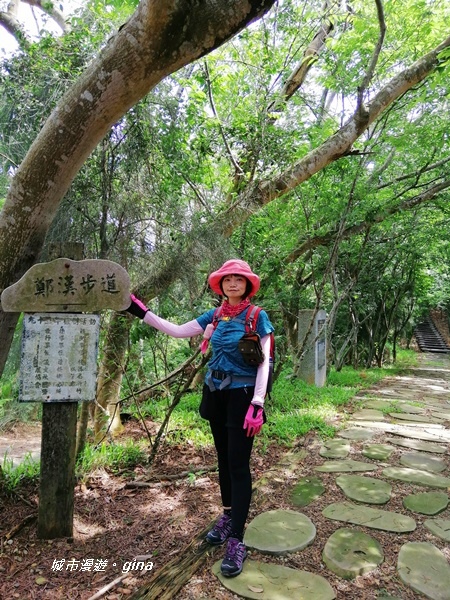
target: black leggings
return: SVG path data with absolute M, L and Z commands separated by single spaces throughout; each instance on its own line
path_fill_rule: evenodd
M 250 458 L 254 437 L 246 437 L 246 432 L 242 427 L 227 427 L 224 422 L 210 421 L 211 429 L 218 458 L 219 480 L 222 502 L 224 507 L 231 507 L 232 528 L 234 533 L 242 536 L 249 509 L 252 491 L 252 482 L 250 470 Z

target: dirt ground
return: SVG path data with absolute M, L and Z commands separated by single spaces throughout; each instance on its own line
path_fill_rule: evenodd
M 36 537 L 37 487 L 28 487 L 9 495 L 0 491 L 0 599 L 87 600 L 97 598 L 116 600 L 128 598 L 177 556 L 182 556 L 185 548 L 221 511 L 214 451 L 212 447 L 198 451 L 187 445 L 170 447 L 167 443 L 161 449 L 155 465 L 149 470 L 139 467 L 132 472 L 113 476 L 105 471 L 97 471 L 86 481 L 77 483 L 75 491 L 74 539 L 43 541 Z M 348 582 L 333 575 L 322 562 L 321 553 L 327 538 L 343 524 L 323 518 L 321 512 L 328 503 L 344 500 L 343 492 L 335 485 L 333 474 L 322 474 L 327 488 L 324 495 L 301 511 L 312 519 L 317 529 L 317 537 L 313 544 L 302 551 L 282 557 L 269 557 L 253 553 L 253 557 L 316 573 L 324 576 L 335 590 L 337 598 L 348 600 L 373 600 L 382 592 L 410 600 L 421 597 L 403 586 L 396 575 L 396 561 L 399 549 L 406 539 L 401 535 L 372 531 L 371 535 L 381 543 L 385 553 L 385 561 L 377 570 Z M 272 474 L 268 482 L 254 494 L 249 520 L 264 510 L 293 507 L 290 501 L 290 491 L 298 478 L 308 473 L 317 464 L 324 461 L 317 454 L 318 439 L 310 434 L 294 450 L 306 452 L 300 468 L 294 473 L 289 473 L 276 466 L 288 449 L 272 446 L 265 448 L 257 438 L 252 464 L 254 482 L 268 473 Z M 219 548 L 206 557 L 205 561 L 184 587 L 170 596 L 179 600 L 210 599 L 229 600 L 237 597 L 224 589 L 211 571 L 212 564 L 223 556 L 223 548 Z M 27 447 L 40 433 L 26 427 L 1 434 L 10 435 Z M 406 484 L 397 497 L 391 500 L 391 509 L 406 514 L 400 500 L 408 490 Z M 421 526 L 408 536 L 408 541 L 430 541 Z M 152 487 L 132 489 L 126 486 L 132 481 L 152 481 Z M 127 424 L 126 435 L 139 435 L 138 424 Z M 143 561 L 148 570 L 134 569 L 132 562 Z M 119 578 L 118 582 L 100 596 L 99 591 Z M 448 550 L 434 538 L 432 542 L 448 554 Z M 185 471 L 192 475 L 168 479 Z

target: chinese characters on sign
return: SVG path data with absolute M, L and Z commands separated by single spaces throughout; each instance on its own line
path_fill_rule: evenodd
M 118 311 L 124 310 L 129 306 L 130 300 L 129 293 L 130 283 L 128 274 L 123 267 L 111 261 L 103 260 L 92 260 L 74 261 L 69 259 L 61 258 L 48 263 L 39 263 L 32 266 L 20 280 L 3 291 L 1 297 L 2 309 L 7 312 L 41 313 L 45 312 L 64 313 L 93 313 L 105 309 L 110 309 Z
M 39 401 L 43 402 L 68 401 L 89 401 L 94 399 L 96 388 L 96 375 L 97 353 L 100 317 L 96 315 L 35 313 L 25 315 L 23 328 L 21 366 L 21 376 L 19 390 L 19 401 Z
M 101 277 L 98 281 L 92 274 L 89 273 L 79 279 L 79 281 L 75 281 L 75 277 L 71 274 L 63 276 L 59 276 L 56 281 L 52 278 L 39 277 L 35 279 L 35 296 L 39 296 L 47 298 L 51 298 L 56 295 L 73 296 L 82 290 L 82 294 L 88 295 L 95 287 L 100 287 L 101 293 L 116 294 L 120 293 L 117 287 L 116 276 L 114 272 Z

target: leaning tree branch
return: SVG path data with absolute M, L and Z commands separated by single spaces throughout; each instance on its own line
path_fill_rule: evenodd
M 291 263 L 307 252 L 319 247 L 328 245 L 334 241 L 338 235 L 343 239 L 347 239 L 352 236 L 361 233 L 374 225 L 383 221 L 388 217 L 406 210 L 410 210 L 434 199 L 441 192 L 446 189 L 450 188 L 450 180 L 447 180 L 433 186 L 427 190 L 394 206 L 380 208 L 378 211 L 370 213 L 362 220 L 358 223 L 348 227 L 340 234 L 339 230 L 333 230 L 321 236 L 316 236 L 305 241 L 286 257 L 284 259 L 284 263 Z
M 237 202 L 225 212 L 225 222 L 223 226 L 224 237 L 229 237 L 235 229 L 261 208 L 276 199 L 290 192 L 330 164 L 347 155 L 353 144 L 372 123 L 390 106 L 433 72 L 439 63 L 439 56 L 442 51 L 450 47 L 450 36 L 433 50 L 393 77 L 374 97 L 367 108 L 366 118 L 362 120 L 356 111 L 338 131 L 289 168 L 270 179 L 256 182 L 246 188 L 239 197 Z
M 222 125 L 222 123 L 218 115 L 215 104 L 213 95 L 208 65 L 207 61 L 205 59 L 204 63 L 204 67 L 207 85 L 209 101 L 214 116 L 218 124 L 219 130 L 226 149 L 227 154 L 234 168 L 235 172 L 238 176 L 243 176 L 244 174 L 242 169 L 234 157 L 230 147 Z
M 35 0 L 23 0 L 21 1 L 33 7 L 36 7 L 46 14 L 51 17 L 54 22 L 61 28 L 62 32 L 66 33 L 70 29 L 62 12 L 55 6 L 54 2 L 49 1 Z
M 372 80 L 382 47 L 384 41 L 386 30 L 386 25 L 384 16 L 384 12 L 382 0 L 375 0 L 379 26 L 379 36 L 368 68 L 361 84 L 358 89 L 357 109 L 358 113 L 364 111 L 363 96 L 365 91 Z
M 305 50 L 301 59 L 296 65 L 284 84 L 283 88 L 280 92 L 281 102 L 289 100 L 303 84 L 309 71 L 317 60 L 320 53 L 324 46 L 327 39 L 333 30 L 333 23 L 326 17 L 319 27 L 319 29 Z M 267 111 L 276 110 L 280 105 L 280 100 L 273 100 L 268 107 Z
M 0 25 L 11 35 L 12 35 L 19 45 L 20 49 L 27 49 L 30 43 L 30 41 L 24 29 L 19 21 L 15 15 L 9 12 L 0 11 Z

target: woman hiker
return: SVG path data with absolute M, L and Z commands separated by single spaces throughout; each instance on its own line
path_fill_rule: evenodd
M 192 337 L 203 333 L 202 351 L 206 352 L 209 338 L 212 345 L 212 357 L 209 362 L 200 407 L 200 415 L 209 421 L 218 459 L 219 481 L 224 513 L 206 536 L 206 542 L 217 546 L 228 540 L 225 557 L 220 567 L 223 576 L 232 577 L 241 574 L 247 551 L 243 542 L 244 527 L 249 511 L 252 487 L 250 460 L 254 436 L 259 433 L 265 420 L 263 407 L 269 375 L 270 337 L 273 327 L 265 311 L 260 311 L 255 328 L 261 339 L 261 345 L 264 357 L 258 367 L 247 364 L 238 348 L 238 343 L 246 331 L 245 319 L 251 298 L 256 294 L 260 286 L 260 280 L 244 260 L 232 259 L 224 263 L 221 268 L 211 274 L 207 282 L 215 293 L 225 297 L 220 309 L 211 309 L 195 319 L 181 325 L 175 325 L 155 315 L 139 300 L 131 295 L 132 302 L 127 311 L 142 319 L 147 324 L 176 338 Z

